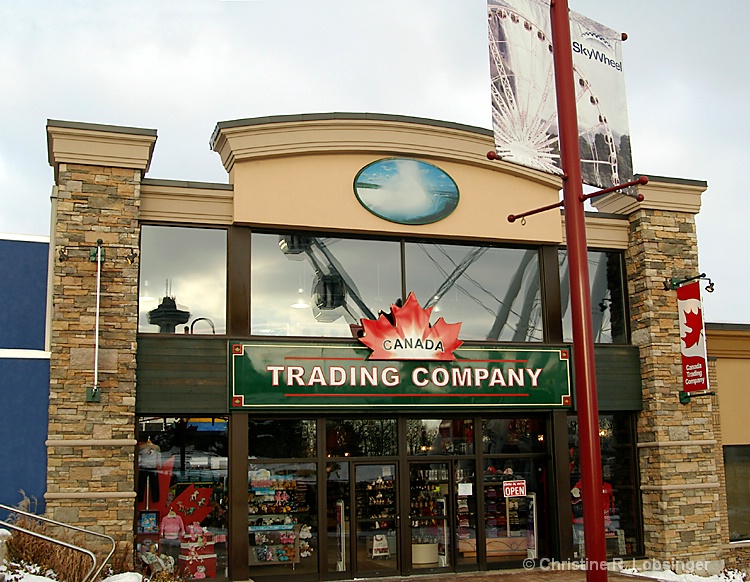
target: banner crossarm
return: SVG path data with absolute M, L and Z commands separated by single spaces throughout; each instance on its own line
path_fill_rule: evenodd
M 638 179 L 627 182 L 603 189 L 597 191 L 589 194 L 580 194 L 578 197 L 581 202 L 609 193 L 615 192 L 636 185 L 646 185 L 650 179 L 646 176 L 640 176 Z M 525 217 L 530 216 L 556 208 L 558 208 L 564 205 L 564 199 L 558 202 L 534 209 L 518 214 L 512 214 L 508 215 L 507 220 L 512 223 L 519 219 L 522 219 L 521 224 L 525 226 Z M 493 160 L 500 159 L 496 152 L 491 151 L 487 153 L 487 158 Z M 640 202 L 646 198 L 640 193 L 633 197 Z
M 708 285 L 704 289 L 711 294 L 715 290 L 715 285 L 711 279 L 712 278 L 707 277 L 706 273 L 700 273 L 700 274 L 692 277 L 681 279 L 677 277 L 674 277 L 664 281 L 664 290 L 667 291 L 675 290 L 684 285 L 693 281 L 704 280 L 708 281 Z
M 691 399 L 704 396 L 715 396 L 716 392 L 712 391 L 696 393 L 681 391 L 679 393 L 679 400 L 681 404 L 686 404 L 690 403 Z

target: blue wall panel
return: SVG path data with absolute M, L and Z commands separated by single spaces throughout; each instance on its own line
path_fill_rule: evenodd
M 16 359 L 0 358 L 0 408 L 4 417 L 0 424 L 0 476 L 0 504 L 16 506 L 22 499 L 20 490 L 25 491 L 26 495 L 38 500 L 37 510 L 43 510 L 46 487 L 46 454 L 45 441 L 47 437 L 49 390 L 49 359 Z
M 10 240 L 0 240 L 0 349 L 44 349 L 46 309 L 46 299 L 48 248 L 48 243 Z

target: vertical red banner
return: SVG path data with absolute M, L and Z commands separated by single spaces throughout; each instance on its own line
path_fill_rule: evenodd
M 709 385 L 704 324 L 701 295 L 699 281 L 682 286 L 677 289 L 681 346 L 683 389 L 685 393 L 709 391 Z

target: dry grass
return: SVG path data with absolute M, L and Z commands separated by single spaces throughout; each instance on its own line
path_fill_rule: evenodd
M 13 531 L 12 536 L 7 544 L 7 560 L 17 564 L 38 566 L 42 573 L 53 572 L 58 580 L 66 582 L 81 582 L 92 567 L 92 561 L 90 557 L 82 553 L 32 536 L 18 531 Z M 29 531 L 45 535 L 79 547 L 84 547 L 83 534 L 74 533 L 61 536 L 56 527 L 25 516 L 16 515 L 11 518 L 12 523 Z
M 104 569 L 104 573 L 108 576 L 125 572 L 129 572 L 134 570 L 133 560 L 134 556 L 133 543 L 128 541 L 121 541 L 116 543 L 116 548 L 108 564 Z
M 66 582 L 82 582 L 93 566 L 89 556 L 80 552 L 12 529 L 12 536 L 6 544 L 7 554 L 7 565 L 6 579 L 11 582 L 20 578 L 23 572 L 27 572 Z M 10 515 L 9 522 L 28 531 L 41 534 L 93 552 L 99 561 L 105 557 L 96 551 L 97 544 L 87 543 L 86 534 L 74 531 L 18 514 Z M 134 570 L 134 553 L 132 540 L 120 540 L 109 562 L 102 571 L 102 576 L 109 576 Z M 187 578 L 175 573 L 161 572 L 144 578 L 144 582 L 187 582 Z M 28 513 L 35 513 L 36 501 L 28 498 L 22 491 L 23 499 L 18 508 Z
M 149 577 L 149 582 L 187 582 L 188 579 L 176 573 L 160 572 L 153 575 Z

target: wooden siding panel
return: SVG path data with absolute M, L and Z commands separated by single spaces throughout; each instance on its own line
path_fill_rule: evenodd
M 136 411 L 140 414 L 228 414 L 228 399 L 227 338 L 170 336 L 142 336 L 138 338 Z M 642 403 L 639 350 L 636 346 L 598 345 L 595 349 L 599 409 L 603 411 L 637 411 L 642 409 Z
M 136 413 L 144 414 L 223 414 L 228 412 L 227 373 L 227 339 L 222 337 L 147 336 L 142 334 L 138 339 L 137 366 Z
M 595 360 L 598 401 L 598 409 L 603 412 L 630 411 L 639 411 L 643 409 L 642 398 L 642 388 L 640 370 L 640 355 L 637 347 L 628 345 L 596 345 L 595 350 Z M 573 394 L 574 405 L 573 411 L 577 410 L 574 389 Z
M 642 411 L 642 392 L 639 351 L 637 347 L 628 345 L 601 345 L 595 347 L 595 359 L 599 409 L 603 411 Z

